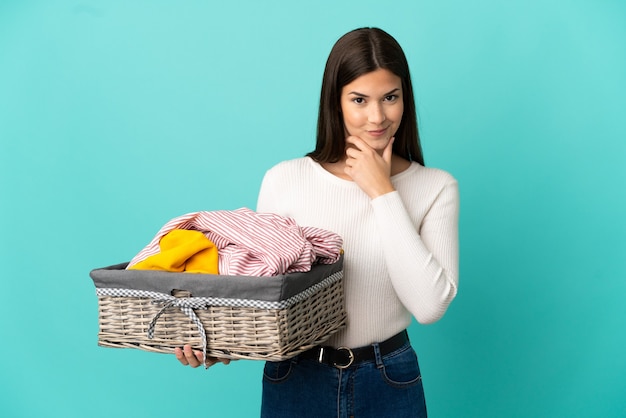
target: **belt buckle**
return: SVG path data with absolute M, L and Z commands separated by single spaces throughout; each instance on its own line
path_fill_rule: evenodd
M 335 362 L 334 361 L 333 366 L 339 369 L 345 369 L 351 366 L 354 361 L 354 354 L 350 348 L 344 347 L 340 347 L 336 349 L 339 351 L 345 350 L 348 354 L 348 363 L 344 365 L 345 364 L 339 364 Z

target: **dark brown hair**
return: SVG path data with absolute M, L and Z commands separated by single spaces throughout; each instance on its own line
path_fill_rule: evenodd
M 416 161 L 424 166 L 424 161 L 419 138 L 414 98 L 408 63 L 401 47 L 391 35 L 378 28 L 360 28 L 347 33 L 336 42 L 329 55 L 323 76 L 317 128 L 317 137 L 315 150 L 306 155 L 318 162 L 338 162 L 345 154 L 345 133 L 340 103 L 342 88 L 360 76 L 379 69 L 385 69 L 390 71 L 401 79 L 404 110 L 401 122 L 395 135 L 393 153 L 410 161 Z

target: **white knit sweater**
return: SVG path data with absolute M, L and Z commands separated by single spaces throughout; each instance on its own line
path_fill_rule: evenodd
M 408 169 L 391 178 L 396 191 L 371 199 L 353 182 L 336 177 L 307 157 L 280 163 L 268 171 L 263 180 L 257 203 L 257 212 L 270 212 L 291 217 L 301 226 L 313 226 L 330 230 L 341 235 L 344 241 L 344 279 L 348 326 L 330 339 L 329 344 L 335 346 L 358 347 L 385 340 L 410 325 L 412 315 L 421 323 L 431 323 L 441 318 L 457 292 L 458 280 L 458 225 L 459 199 L 457 181 L 444 171 L 412 163 Z

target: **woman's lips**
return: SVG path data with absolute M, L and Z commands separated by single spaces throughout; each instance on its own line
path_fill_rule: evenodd
M 369 135 L 376 137 L 378 137 L 384 135 L 387 130 L 387 128 L 383 128 L 385 129 L 375 130 L 369 130 L 367 131 Z

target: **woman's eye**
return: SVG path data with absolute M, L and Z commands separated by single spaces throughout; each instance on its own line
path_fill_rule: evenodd
M 394 101 L 399 97 L 396 95 L 389 95 L 385 97 L 385 100 L 388 101 Z
M 364 99 L 360 97 L 357 97 L 353 99 L 353 102 L 357 104 L 361 104 L 364 103 Z

